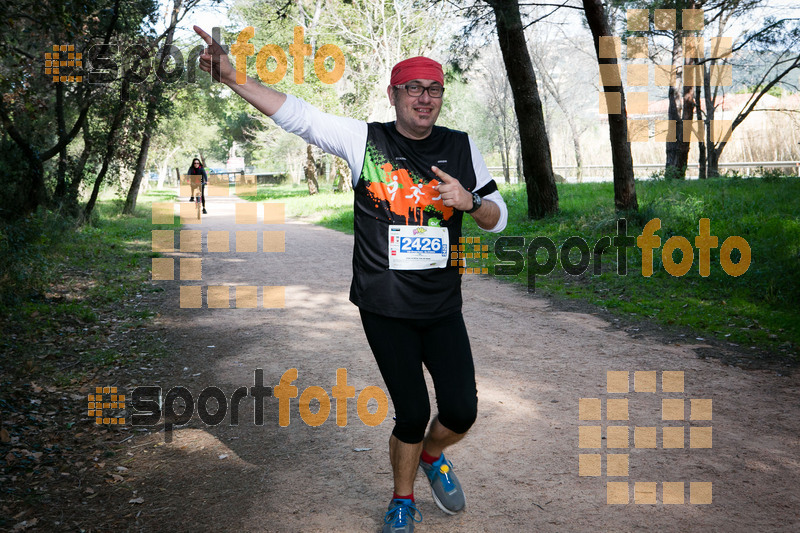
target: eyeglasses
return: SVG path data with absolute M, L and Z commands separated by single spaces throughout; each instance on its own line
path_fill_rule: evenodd
M 200 165 L 200 162 L 195 162 L 192 164 L 196 165 Z
M 412 97 L 420 97 L 426 90 L 430 97 L 438 99 L 443 97 L 444 87 L 440 85 L 433 85 L 426 87 L 416 84 L 407 84 L 405 85 L 395 85 L 394 88 L 405 88 L 408 95 Z

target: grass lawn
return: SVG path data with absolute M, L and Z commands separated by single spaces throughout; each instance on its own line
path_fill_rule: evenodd
M 466 216 L 464 235 L 478 237 L 490 247 L 488 260 L 467 259 L 467 267 L 485 266 L 493 276 L 499 262 L 494 250 L 498 237 L 520 236 L 524 244 L 504 247 L 520 253 L 527 263 L 527 248 L 535 237 L 546 237 L 554 243 L 559 256 L 550 274 L 535 275 L 535 283 L 529 283 L 527 265 L 516 275 L 496 275 L 500 278 L 524 284 L 535 293 L 584 300 L 616 313 L 652 319 L 660 323 L 687 326 L 698 332 L 746 347 L 755 346 L 785 353 L 787 362 L 800 362 L 797 352 L 800 347 L 800 195 L 800 179 L 773 177 L 762 179 L 722 178 L 699 181 L 652 180 L 636 182 L 640 209 L 637 213 L 619 214 L 613 209 L 613 183 L 559 184 L 560 214 L 541 220 L 528 220 L 525 189 L 521 186 L 500 186 L 509 208 L 509 224 L 501 235 L 484 233 Z M 662 240 L 653 253 L 653 276 L 642 276 L 642 250 L 634 245 L 626 253 L 627 276 L 617 274 L 617 248 L 612 244 L 602 256 L 600 275 L 594 275 L 594 254 L 584 274 L 572 275 L 565 272 L 560 259 L 561 247 L 570 236 L 583 237 L 591 251 L 600 238 L 617 236 L 617 218 L 627 219 L 627 235 L 637 238 L 648 221 L 659 218 L 662 227 L 654 233 Z M 306 187 L 263 187 L 253 200 L 285 201 L 288 215 L 305 217 L 332 229 L 352 233 L 352 194 L 321 193 L 309 198 Z M 743 276 L 731 277 L 720 265 L 720 248 L 729 236 L 741 236 L 751 248 L 751 264 Z M 662 258 L 663 245 L 673 236 L 682 236 L 692 245 L 694 258 L 688 273 L 676 278 L 665 270 Z M 710 219 L 710 234 L 719 238 L 710 255 L 710 276 L 699 275 L 699 254 L 694 242 L 702 218 Z M 568 261 L 578 264 L 581 252 L 572 248 Z M 540 249 L 536 255 L 538 263 L 545 264 L 547 253 Z M 680 251 L 675 251 L 672 260 L 679 264 L 683 259 Z M 741 259 L 736 249 L 730 254 L 733 264 Z
M 257 194 L 241 197 L 251 201 L 257 201 L 284 202 L 286 216 L 302 218 L 345 233 L 353 234 L 353 192 L 341 193 L 332 192 L 329 184 L 321 184 L 322 192 L 312 196 L 308 195 L 308 188 L 304 185 L 282 185 L 278 186 L 268 185 L 259 185 Z

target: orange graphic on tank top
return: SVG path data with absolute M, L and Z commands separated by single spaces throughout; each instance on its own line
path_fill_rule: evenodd
M 411 178 L 407 169 L 394 169 L 390 163 L 386 163 L 381 168 L 384 172 L 384 180 L 370 182 L 367 188 L 376 199 L 385 201 L 388 205 L 390 210 L 397 215 L 405 217 L 408 222 L 416 221 L 422 222 L 421 214 L 429 204 L 442 214 L 444 220 L 448 220 L 453 215 L 453 208 L 445 206 L 439 192 L 434 187 L 439 185 L 439 181 L 435 179 L 425 183 L 417 184 Z

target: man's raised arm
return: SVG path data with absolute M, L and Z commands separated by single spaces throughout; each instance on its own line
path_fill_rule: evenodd
M 254 79 L 246 76 L 246 72 L 239 72 L 233 67 L 221 45 L 213 40 L 211 36 L 197 26 L 193 27 L 208 45 L 199 58 L 199 65 L 202 70 L 211 74 L 214 79 L 223 83 L 265 115 L 272 117 L 276 124 L 286 131 L 297 135 L 327 152 L 342 158 L 347 162 L 353 173 L 354 184 L 360 174 L 366 148 L 367 127 L 365 122 L 324 113 L 293 96 L 287 103 L 287 95 L 263 85 Z M 241 84 L 237 83 L 237 77 L 246 82 Z M 238 53 L 233 48 L 232 53 Z
M 206 43 L 207 47 L 199 58 L 200 69 L 211 74 L 214 79 L 225 84 L 241 97 L 267 116 L 271 116 L 277 112 L 286 100 L 286 94 L 263 85 L 250 77 L 246 77 L 246 81 L 243 85 L 236 82 L 237 71 L 233 68 L 226 53 L 219 43 L 213 40 L 211 36 L 199 27 L 195 25 L 193 29 Z M 218 61 L 213 60 L 218 57 Z

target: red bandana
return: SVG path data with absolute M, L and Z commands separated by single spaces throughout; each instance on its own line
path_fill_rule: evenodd
M 420 56 L 404 60 L 396 64 L 392 69 L 390 85 L 400 85 L 411 80 L 432 80 L 444 85 L 443 72 L 441 64 L 431 59 Z

